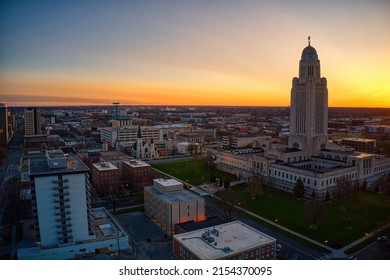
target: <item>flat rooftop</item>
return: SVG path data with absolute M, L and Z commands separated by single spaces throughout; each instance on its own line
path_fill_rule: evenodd
M 127 236 L 123 229 L 119 225 L 109 212 L 108 212 L 106 208 L 102 207 L 100 208 L 95 208 L 91 209 L 92 218 L 91 223 L 92 229 L 96 237 L 93 241 L 97 241 L 108 240 L 115 238 Z M 90 242 L 89 240 L 84 242 Z
M 302 170 L 318 174 L 321 174 L 334 171 L 336 170 L 340 170 L 350 168 L 350 166 L 335 165 L 327 164 L 311 160 L 305 160 L 307 161 L 296 162 L 284 164 L 282 164 L 282 166 L 286 166 L 294 168 L 298 170 Z M 303 163 L 307 165 L 311 165 L 311 168 L 299 166 L 303 164 Z M 318 166 L 316 170 L 314 166 Z
M 129 161 L 124 161 L 124 163 L 130 166 L 135 168 L 140 167 L 148 167 L 151 165 L 143 161 L 137 160 L 131 160 Z
M 224 223 L 221 218 L 220 218 L 217 216 L 211 216 L 213 217 L 209 217 L 205 220 L 200 222 L 189 221 L 177 224 L 176 223 L 176 227 L 178 227 L 182 229 L 183 231 L 188 232 L 201 229 L 207 228 L 219 225 Z
M 46 158 L 44 153 L 40 157 L 30 158 L 30 176 L 46 175 L 62 173 L 73 173 L 88 172 L 89 168 L 77 157 L 71 153 L 67 155 L 67 166 L 63 168 L 50 169 Z
M 273 243 L 277 240 L 239 221 L 235 221 L 219 225 L 208 228 L 197 230 L 176 235 L 173 237 L 190 251 L 201 259 L 220 259 L 235 255 L 241 252 L 257 247 Z M 210 242 L 201 236 L 206 232 L 210 233 L 208 235 L 214 239 L 214 241 Z
M 151 193 L 170 204 L 178 203 L 180 202 L 193 201 L 198 200 L 203 198 L 187 190 L 182 190 L 173 192 L 169 192 L 163 193 L 153 187 L 149 186 L 151 187 L 145 187 L 144 189 L 149 191 Z
M 158 178 L 159 179 L 155 179 L 153 180 L 160 184 L 164 186 L 175 186 L 182 183 L 180 183 L 180 182 L 174 179 Z
M 118 151 L 100 151 L 100 157 L 107 161 L 116 160 L 127 160 L 132 157 L 122 152 Z
M 115 170 L 116 170 L 120 169 L 113 164 L 109 162 L 103 161 L 105 162 L 102 162 L 94 163 L 93 166 L 100 171 Z
M 340 140 L 346 141 L 361 142 L 369 143 L 370 142 L 375 142 L 377 141 L 373 139 L 361 138 L 343 138 Z
M 54 151 L 47 151 L 46 153 L 49 158 L 53 159 L 62 158 L 66 158 L 65 154 L 61 151 L 57 150 L 52 150 Z

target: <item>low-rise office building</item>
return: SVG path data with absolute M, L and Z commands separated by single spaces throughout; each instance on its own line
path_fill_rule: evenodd
M 144 206 L 146 215 L 156 220 L 157 223 L 161 224 L 163 229 L 169 232 L 173 232 L 175 224 L 189 221 L 193 221 L 197 222 L 205 220 L 205 202 L 203 198 L 187 190 L 183 189 L 183 184 L 173 179 L 153 179 L 153 186 L 145 187 L 144 190 Z
M 233 221 L 233 222 L 217 225 L 209 228 L 192 231 L 179 234 L 173 236 L 173 258 L 183 260 L 199 259 L 204 260 L 248 260 L 275 259 L 275 250 L 276 240 L 269 236 L 239 221 Z

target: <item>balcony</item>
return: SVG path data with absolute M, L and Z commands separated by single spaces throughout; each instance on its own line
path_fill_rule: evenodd
M 54 187 L 53 185 L 53 190 L 61 190 L 59 189 L 65 190 L 69 189 L 69 185 L 65 184 L 61 186 L 55 185 Z
M 54 210 L 63 210 L 70 209 L 70 205 L 69 204 L 65 204 L 63 205 L 53 207 L 56 209 Z
M 61 193 L 58 192 L 54 193 L 55 198 L 56 197 L 63 196 L 69 196 L 69 191 L 64 191 Z
M 58 199 L 55 199 L 54 201 L 55 203 L 66 202 L 70 202 L 70 199 L 68 198 L 62 198 Z
M 57 232 L 57 234 L 62 236 L 65 232 L 66 233 L 70 235 L 72 232 L 72 228 L 68 227 L 70 228 L 63 229 L 59 229 Z
M 57 216 L 66 215 L 70 215 L 71 213 L 72 212 L 68 210 L 66 211 L 56 211 L 55 214 Z
M 68 243 L 73 243 L 73 239 L 72 235 L 68 235 L 67 237 L 63 237 L 61 234 L 58 238 L 59 242 L 59 245 L 70 244 Z M 66 243 L 62 240 L 67 239 L 67 242 Z
M 57 218 L 56 220 L 57 222 L 61 222 L 66 221 L 64 222 L 69 221 L 72 219 L 69 217 L 65 217 L 63 218 Z
M 70 227 L 69 228 L 73 225 L 69 222 L 64 224 L 63 223 L 57 224 L 56 228 L 57 226 L 57 228 L 68 227 L 66 228 Z
M 69 182 L 69 180 L 67 179 L 63 179 L 61 180 L 53 180 L 52 183 L 59 184 L 57 183 L 62 183 Z

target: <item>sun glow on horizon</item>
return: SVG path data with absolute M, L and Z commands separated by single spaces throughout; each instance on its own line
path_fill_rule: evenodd
M 312 34 L 312 44 L 317 50 L 321 64 L 321 76 L 328 78 L 329 106 L 348 107 L 390 107 L 390 35 L 386 26 L 390 26 L 390 2 L 373 3 L 358 0 L 352 7 L 348 1 L 332 1 L 310 5 L 303 1 L 293 5 L 288 0 L 278 0 L 271 3 L 259 1 L 197 3 L 197 1 L 176 2 L 166 5 L 158 1 L 148 5 L 142 1 L 126 2 L 108 8 L 104 2 L 62 3 L 57 8 L 49 2 L 36 5 L 22 0 L 6 3 L 0 15 L 0 30 L 3 38 L 0 50 L 0 102 L 8 104 L 45 105 L 53 104 L 74 105 L 111 104 L 113 100 L 130 105 L 198 105 L 244 106 L 289 106 L 292 77 L 298 76 L 298 66 L 301 52 L 307 43 L 306 37 Z M 330 11 L 334 11 L 336 4 L 337 9 L 331 22 L 324 20 Z M 364 25 L 361 20 L 363 14 L 366 20 Z M 302 13 L 307 15 L 303 20 Z

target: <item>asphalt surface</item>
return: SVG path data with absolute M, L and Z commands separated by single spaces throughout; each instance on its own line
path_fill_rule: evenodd
M 233 210 L 232 220 L 239 220 L 268 235 L 276 239 L 277 239 L 277 243 L 281 244 L 282 248 L 280 254 L 288 259 L 294 259 L 308 260 L 319 259 L 320 257 L 325 255 L 325 253 L 314 249 L 303 244 L 298 241 L 287 236 L 281 233 L 256 222 L 247 217 L 240 214 Z M 214 216 L 216 215 L 223 219 L 224 219 L 224 215 L 221 211 L 220 206 L 215 202 L 207 198 L 206 207 L 206 211 L 209 216 Z

